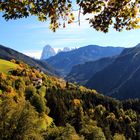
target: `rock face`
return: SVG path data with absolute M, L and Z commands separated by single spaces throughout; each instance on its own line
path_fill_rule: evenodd
M 140 47 L 137 47 L 140 45 L 137 45 L 137 46 L 133 48 L 129 48 L 125 49 L 124 50 L 113 62 L 101 71 L 97 73 L 87 82 L 86 86 L 90 88 L 94 88 L 95 89 L 101 93 L 114 97 L 118 99 L 119 99 L 140 98 L 140 85 L 139 87 L 140 79 Z
M 55 55 L 56 53 L 54 49 L 49 45 L 46 45 L 43 49 L 41 57 L 41 60 L 44 60 L 49 58 Z

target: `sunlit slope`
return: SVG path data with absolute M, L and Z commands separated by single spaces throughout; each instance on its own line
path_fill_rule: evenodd
M 7 60 L 0 59 L 0 72 L 7 73 L 11 70 L 12 70 L 18 67 L 19 66 L 9 61 L 5 61 Z

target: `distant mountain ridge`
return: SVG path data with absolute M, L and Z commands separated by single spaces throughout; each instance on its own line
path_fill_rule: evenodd
M 140 98 L 140 85 L 139 87 L 140 79 L 140 47 L 136 46 L 137 47 L 124 49 L 124 51 L 116 58 L 114 62 L 109 65 L 101 71 L 96 73 L 87 83 L 86 86 L 90 88 L 93 88 L 102 93 L 106 95 L 109 95 L 115 97 L 119 99 L 138 98 Z
M 21 53 L 10 48 L 6 47 L 2 45 L 0 45 L 0 59 L 10 60 L 13 59 L 20 60 L 26 63 L 31 66 L 38 68 L 43 71 L 49 73 L 47 74 L 55 75 L 59 75 L 59 73 L 45 61 L 36 60 L 36 59 L 29 57 Z
M 61 52 L 50 58 L 46 60 L 47 62 L 55 68 L 59 70 L 63 76 L 67 75 L 71 70 L 73 66 L 77 65 L 78 64 L 84 64 L 86 62 L 90 61 L 94 61 L 104 57 L 107 57 L 117 55 L 121 53 L 124 48 L 122 47 L 104 47 L 96 45 L 88 45 L 88 46 L 77 48 L 79 49 L 75 49 L 68 52 Z
M 93 75 L 99 71 L 100 71 L 104 68 L 110 64 L 114 61 L 116 57 L 107 57 L 94 61 L 90 61 L 83 64 L 80 64 L 73 67 L 71 71 L 65 78 L 67 81 L 71 82 L 75 82 L 82 85 L 86 84 L 86 83 Z

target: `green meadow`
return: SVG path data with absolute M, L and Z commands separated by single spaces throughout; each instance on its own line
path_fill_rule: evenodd
M 7 73 L 11 70 L 12 70 L 18 67 L 19 66 L 9 61 L 4 60 L 0 59 L 0 72 Z

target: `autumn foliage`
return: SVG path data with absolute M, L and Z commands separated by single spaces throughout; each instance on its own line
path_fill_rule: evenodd
M 87 140 L 98 139 L 106 140 L 129 139 L 139 139 L 140 113 L 139 105 L 140 105 L 139 100 L 130 100 L 122 102 L 102 95 L 94 91 L 78 85 L 66 82 L 64 80 L 41 73 L 37 70 L 21 62 L 11 61 L 21 66 L 22 63 L 22 68 L 13 70 L 7 74 L 0 73 L 0 135 L 1 140 L 13 140 L 11 139 L 20 140 L 32 139 L 39 140 L 47 139 L 55 140 L 60 139 L 76 140 L 74 139 L 80 140 L 89 139 Z M 32 82 L 37 78 L 42 78 L 42 84 Z

